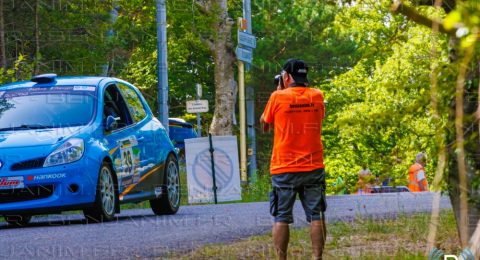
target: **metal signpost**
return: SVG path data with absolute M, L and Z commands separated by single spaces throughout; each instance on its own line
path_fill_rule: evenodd
M 210 150 L 209 148 L 211 159 L 211 164 L 213 183 L 214 201 L 215 204 L 217 204 L 217 188 L 216 181 L 215 168 L 214 151 L 215 151 L 212 144 L 212 137 L 211 133 L 208 134 L 209 138 L 209 142 Z
M 197 136 L 200 137 L 201 137 L 201 121 L 200 112 L 198 112 L 197 115 Z M 201 84 L 196 83 L 196 90 L 197 102 L 202 96 L 202 88 Z M 208 108 L 208 104 L 207 102 L 207 106 Z

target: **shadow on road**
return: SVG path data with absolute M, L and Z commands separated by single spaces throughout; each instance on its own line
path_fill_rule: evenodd
M 49 219 L 45 217 L 40 217 L 36 219 L 34 217 L 32 222 L 25 226 L 16 226 L 10 225 L 5 222 L 0 222 L 0 230 L 11 229 L 31 228 L 36 227 L 51 227 L 58 226 L 81 225 L 92 225 L 109 223 L 110 224 L 120 222 L 124 222 L 142 219 L 148 219 L 160 217 L 164 216 L 158 216 L 153 214 L 149 215 L 142 214 L 140 215 L 116 216 L 113 220 L 108 222 L 102 223 L 93 222 L 88 220 L 84 218 L 80 219 L 81 218 L 72 218 L 71 215 L 55 215 L 54 214 L 55 218 Z

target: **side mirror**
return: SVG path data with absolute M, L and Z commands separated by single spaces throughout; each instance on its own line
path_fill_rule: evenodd
M 116 128 L 117 128 L 117 118 L 114 117 L 110 115 L 110 116 L 107 117 L 105 123 L 105 129 L 106 131 L 110 131 Z

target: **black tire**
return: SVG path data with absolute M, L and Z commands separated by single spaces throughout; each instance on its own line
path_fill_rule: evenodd
M 113 220 L 118 201 L 118 194 L 115 183 L 115 180 L 113 176 L 113 172 L 109 164 L 104 161 L 101 166 L 99 171 L 99 175 L 97 184 L 96 197 L 95 202 L 93 207 L 89 208 L 83 210 L 85 216 L 88 222 L 99 223 Z
M 157 215 L 171 215 L 176 214 L 180 206 L 180 198 L 181 194 L 180 189 L 180 180 L 178 163 L 174 155 L 169 155 L 165 164 L 164 173 L 164 184 L 162 187 L 162 197 L 156 199 L 150 200 L 150 205 L 153 212 Z
M 33 217 L 30 215 L 5 215 L 7 216 L 3 216 L 5 220 L 9 225 L 19 227 L 27 226 Z

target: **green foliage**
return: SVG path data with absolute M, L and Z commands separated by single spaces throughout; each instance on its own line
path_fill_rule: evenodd
M 269 199 L 268 194 L 271 190 L 271 179 L 267 169 L 264 167 L 263 171 L 257 171 L 256 181 L 242 187 L 242 202 L 251 202 L 268 201 Z
M 436 131 L 444 130 L 450 141 L 454 138 L 452 121 L 448 117 L 451 108 L 458 63 L 450 61 L 448 40 L 445 35 L 432 36 L 431 29 L 408 21 L 401 15 L 393 15 L 390 11 L 391 0 L 371 1 L 283 1 L 265 0 L 252 2 L 253 33 L 257 38 L 257 47 L 254 51 L 254 61 L 246 79 L 247 85 L 255 88 L 256 119 L 260 117 L 270 94 L 275 88 L 272 81 L 286 59 L 293 57 L 304 59 L 310 66 L 309 78 L 311 85 L 323 90 L 326 100 L 326 116 L 323 126 L 328 191 L 334 193 L 345 189 L 354 192 L 360 169 L 368 167 L 380 180 L 391 176 L 394 185 L 406 185 L 407 170 L 417 152 L 426 151 L 430 159 L 426 174 L 431 182 L 436 163 L 436 155 L 439 148 L 435 138 Z M 156 9 L 155 0 L 123 0 L 93 1 L 76 0 L 67 2 L 41 1 L 39 9 L 40 55 L 36 55 L 34 8 L 25 2 L 4 1 L 7 61 L 7 68 L 0 68 L 0 84 L 31 78 L 35 64 L 40 65 L 40 72 L 54 72 L 61 75 L 100 75 L 108 64 L 110 74 L 129 81 L 141 89 L 153 111 L 157 111 L 157 96 Z M 167 4 L 168 39 L 169 101 L 170 116 L 183 118 L 195 124 L 195 116 L 186 112 L 185 101 L 195 99 L 195 83 L 203 85 L 203 99 L 209 100 L 212 108 L 215 104 L 214 71 L 214 60 L 206 40 L 216 35 L 213 24 L 221 22 L 216 15 L 206 15 L 194 2 L 169 0 Z M 462 1 L 447 15 L 430 7 L 419 6 L 418 10 L 427 17 L 445 18 L 443 24 L 447 29 L 456 28 L 460 41 L 459 56 L 473 43 L 480 24 L 478 5 L 473 1 Z M 477 100 L 478 77 L 470 76 L 466 85 L 467 100 L 474 100 L 467 104 L 466 129 L 470 131 L 466 139 L 467 159 L 477 170 L 478 137 L 474 113 Z M 258 186 L 246 188 L 247 200 L 257 200 L 252 191 L 262 192 L 267 185 L 268 171 L 273 137 L 271 133 L 257 136 Z M 438 78 L 439 118 L 433 116 L 430 83 L 433 70 Z M 241 17 L 242 1 L 232 0 L 228 4 L 230 18 Z M 202 114 L 203 131 L 212 118 L 212 112 Z M 333 187 L 339 176 L 344 180 L 344 185 Z M 472 180 L 472 185 L 479 188 L 480 180 Z M 119 17 L 114 21 L 112 16 L 116 11 Z M 436 58 L 431 55 L 435 43 Z M 235 41 L 236 29 L 231 33 Z M 448 149 L 456 150 L 451 144 Z
M 275 75 L 280 73 L 281 67 L 288 58 L 296 57 L 305 60 L 310 67 L 309 74 L 310 84 L 323 90 L 330 82 L 331 78 L 347 71 L 358 61 L 359 57 L 356 44 L 349 35 L 341 34 L 332 27 L 337 12 L 342 9 L 339 6 L 321 1 L 268 1 L 252 2 L 253 33 L 257 36 L 257 47 L 254 51 L 254 59 L 253 66 L 246 83 L 255 87 L 256 97 L 256 114 L 258 119 L 264 109 L 269 96 L 276 88 L 273 84 L 273 79 Z M 271 154 L 273 135 L 269 134 L 257 136 L 257 141 L 258 152 L 257 159 L 259 165 L 269 165 Z M 331 149 L 329 138 L 333 138 L 338 134 L 327 129 L 324 133 L 324 142 L 326 151 Z M 327 114 L 332 113 L 331 97 L 327 96 Z M 326 181 L 330 183 L 336 178 L 336 172 Z
M 337 133 L 334 144 L 327 140 L 327 150 L 326 163 L 332 178 L 341 175 L 350 187 L 356 184 L 358 171 L 364 167 L 370 168 L 374 174 L 382 179 L 388 177 L 393 178 L 393 185 L 407 185 L 408 166 L 414 162 L 415 154 L 424 150 L 431 156 L 426 174 L 431 182 L 436 164 L 437 147 L 434 138 L 437 127 L 432 116 L 430 85 L 431 64 L 447 69 L 438 74 L 442 98 L 451 94 L 449 86 L 453 71 L 448 69 L 450 67 L 446 45 L 446 37 L 432 38 L 431 29 L 407 22 L 400 16 L 392 16 L 387 7 L 390 1 L 374 2 L 365 1 L 356 5 L 344 8 L 336 17 L 335 26 L 343 33 L 353 36 L 358 45 L 358 52 L 362 55 L 360 60 L 350 71 L 333 78 L 331 85 L 326 86 L 326 96 L 330 103 L 328 108 L 333 108 L 325 125 L 325 131 Z M 432 42 L 435 42 L 439 58 L 431 57 Z M 448 114 L 444 113 L 439 124 L 445 125 Z M 440 108 L 442 112 L 448 111 L 447 102 Z M 433 10 L 427 9 L 423 11 L 432 14 Z
M 201 84 L 203 88 L 203 94 L 202 99 L 207 99 L 213 106 L 215 93 L 213 76 L 213 58 L 203 39 L 214 33 L 211 24 L 215 21 L 215 17 L 202 14 L 196 5 L 186 1 L 167 1 L 168 45 L 169 99 L 170 117 L 182 117 L 188 119 L 194 119 L 187 115 L 185 102 L 196 98 L 195 83 Z M 124 56 L 125 64 L 120 71 L 120 76 L 134 84 L 141 89 L 153 111 L 158 111 L 157 96 L 157 71 L 156 12 L 154 0 L 142 0 L 128 1 L 117 1 L 119 16 L 115 26 L 116 36 L 123 40 L 118 44 L 120 48 L 128 50 Z M 211 114 L 202 114 L 202 122 L 210 122 Z
M 29 79 L 32 77 L 33 69 L 33 63 L 27 59 L 27 57 L 21 54 L 20 54 L 17 59 L 14 63 L 13 68 L 9 69 L 5 68 L 0 68 L 0 84 L 10 83 L 21 79 Z
M 40 73 L 54 72 L 60 75 L 101 75 L 104 65 L 108 65 L 110 56 L 107 33 L 111 25 L 110 13 L 112 6 L 112 0 L 100 1 L 84 0 L 62 1 L 39 1 L 38 12 L 39 20 L 37 29 L 35 25 L 35 6 L 34 1 L 3 1 L 4 11 L 7 69 L 16 69 L 14 80 L 29 79 L 32 72 L 31 68 L 23 68 L 18 72 L 16 61 L 22 60 L 38 66 Z M 39 37 L 38 45 L 39 53 L 36 52 L 37 44 L 34 37 L 37 30 Z

